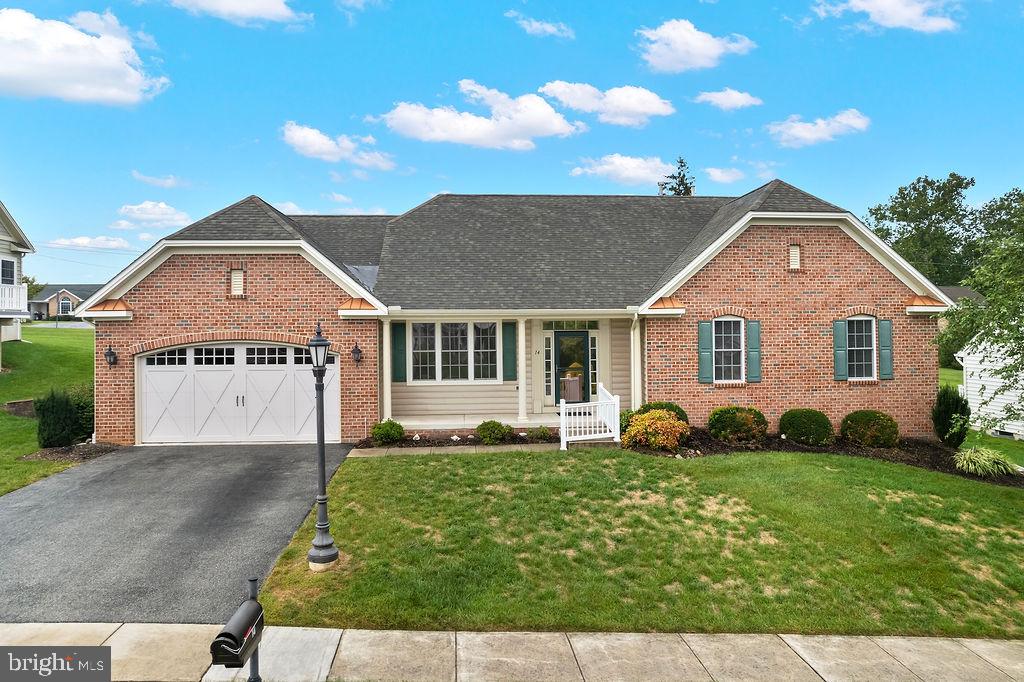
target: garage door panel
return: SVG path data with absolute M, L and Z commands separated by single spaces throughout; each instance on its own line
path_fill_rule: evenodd
M 315 388 L 311 374 L 307 366 L 306 371 L 298 371 L 293 378 L 293 389 L 296 439 L 302 440 L 307 439 L 313 440 L 316 436 L 316 417 Z M 336 440 L 340 439 L 340 417 L 332 407 L 340 405 L 340 388 L 336 371 L 328 370 L 324 379 L 325 389 L 324 393 L 325 413 L 325 440 Z
M 289 440 L 293 431 L 294 409 L 292 403 L 292 393 L 291 384 L 288 380 L 292 374 L 292 369 L 283 367 L 279 369 L 248 369 L 245 379 L 246 388 L 245 421 L 247 438 L 253 440 Z
M 242 432 L 241 426 L 240 383 L 234 367 L 212 369 L 195 368 L 195 419 L 194 438 L 199 441 L 237 440 Z
M 193 377 L 185 367 L 173 369 L 165 369 L 145 373 L 143 397 L 146 407 L 144 414 L 143 428 L 144 440 L 159 442 L 184 442 L 188 440 L 193 429 L 193 402 L 192 395 Z

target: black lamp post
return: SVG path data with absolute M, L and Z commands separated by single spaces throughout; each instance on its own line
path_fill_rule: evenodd
M 324 406 L 324 382 L 328 353 L 331 342 L 322 335 L 319 321 L 314 336 L 307 342 L 312 364 L 312 369 L 315 380 L 317 423 L 318 476 L 318 493 L 316 497 L 317 512 L 316 533 L 307 556 L 310 569 L 316 572 L 325 571 L 338 560 L 339 552 L 330 533 L 327 511 L 325 449 Z

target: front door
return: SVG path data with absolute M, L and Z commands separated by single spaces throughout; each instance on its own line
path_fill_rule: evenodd
M 555 391 L 556 405 L 563 399 L 568 403 L 585 402 L 589 396 L 589 373 L 587 369 L 589 358 L 589 331 L 556 331 L 554 333 Z

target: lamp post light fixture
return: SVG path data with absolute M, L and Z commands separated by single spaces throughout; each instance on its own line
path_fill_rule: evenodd
M 320 323 L 317 322 L 315 333 L 308 343 L 308 348 L 312 362 L 312 370 L 315 380 L 315 390 L 317 421 L 318 491 L 316 498 L 317 511 L 316 532 L 307 556 L 309 567 L 313 572 L 322 572 L 327 570 L 338 561 L 339 551 L 330 532 L 327 510 L 324 413 L 324 382 L 328 353 L 331 342 L 323 336 Z
M 114 366 L 117 362 L 117 355 L 115 351 L 113 351 L 112 346 L 108 344 L 108 348 L 103 354 L 109 366 Z

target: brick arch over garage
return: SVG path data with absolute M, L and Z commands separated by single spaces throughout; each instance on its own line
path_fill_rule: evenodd
M 248 330 L 231 330 L 225 331 L 202 332 L 169 336 L 138 343 L 130 347 L 127 352 L 132 357 L 141 354 L 168 348 L 200 344 L 235 341 L 240 342 L 261 342 L 285 344 L 304 347 L 308 344 L 308 338 L 301 335 L 283 332 L 272 332 Z

